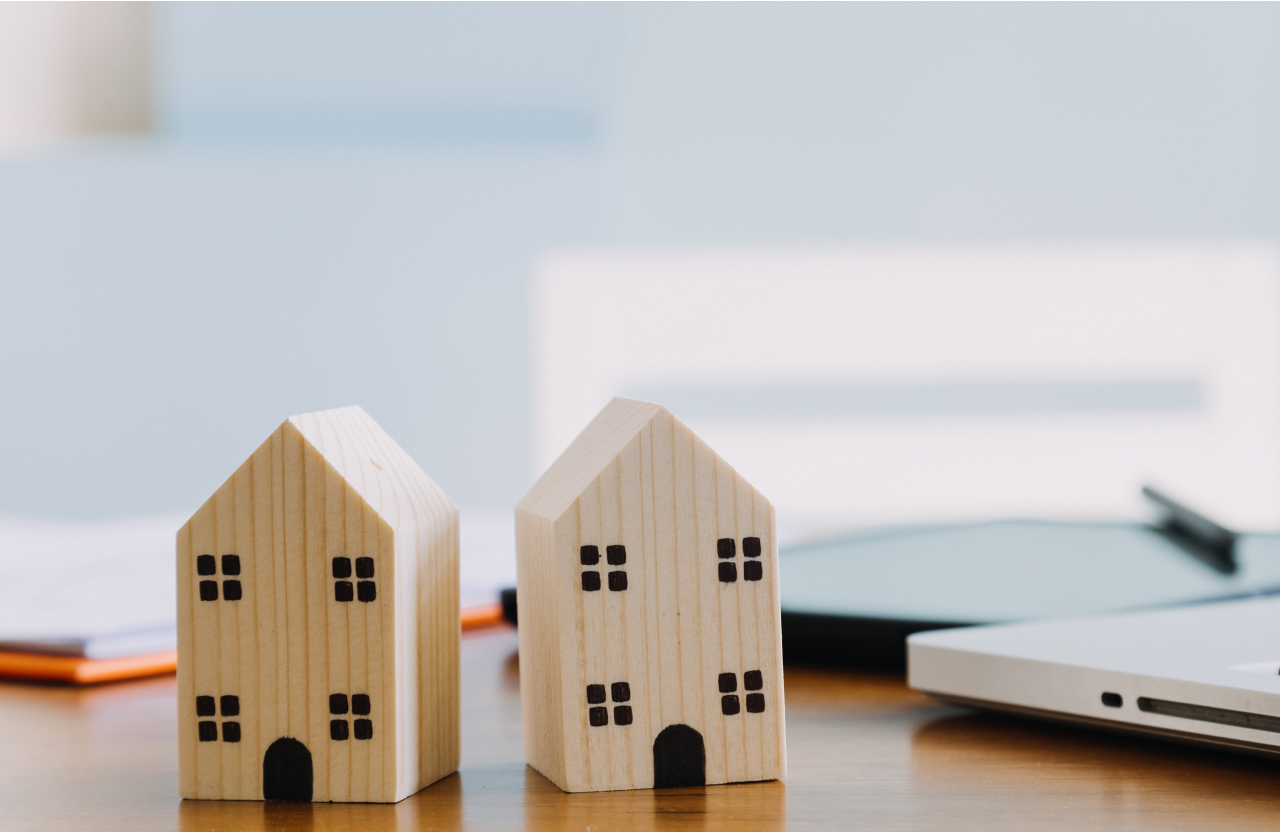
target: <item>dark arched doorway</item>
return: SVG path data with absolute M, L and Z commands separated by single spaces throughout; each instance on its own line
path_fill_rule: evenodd
M 313 772 L 311 754 L 304 744 L 293 738 L 285 737 L 277 740 L 267 749 L 263 764 L 263 795 L 265 800 L 311 802 L 313 785 Z
M 687 725 L 676 724 L 667 727 L 659 734 L 653 745 L 654 767 L 654 788 L 661 788 L 705 785 L 705 751 L 703 739 L 700 733 Z

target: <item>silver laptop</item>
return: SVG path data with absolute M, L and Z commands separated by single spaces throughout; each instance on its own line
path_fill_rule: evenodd
M 1248 752 L 1280 756 L 1280 598 L 1261 598 L 1078 619 L 976 627 L 917 633 L 908 639 L 909 686 L 945 702 L 1145 734 Z

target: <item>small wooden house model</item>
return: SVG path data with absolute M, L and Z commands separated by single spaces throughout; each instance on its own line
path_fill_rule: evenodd
M 396 802 L 456 770 L 459 758 L 459 701 L 458 516 L 456 507 L 424 472 L 360 407 L 351 407 L 292 417 L 279 427 L 186 523 L 177 535 L 179 774 L 181 796 L 191 798 L 366 802 Z
M 530 490 L 516 508 L 520 669 L 525 745 L 528 763 L 563 789 L 570 792 L 710 784 L 780 778 L 786 769 L 779 591 L 774 509 L 768 501 L 663 406 L 617 397 L 596 417 Z

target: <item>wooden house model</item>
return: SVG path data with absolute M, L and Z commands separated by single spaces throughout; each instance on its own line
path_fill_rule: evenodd
M 525 745 L 528 763 L 564 790 L 574 792 L 755 781 L 783 777 L 786 769 L 779 591 L 774 509 L 768 501 L 663 406 L 617 397 L 593 420 L 529 491 L 516 508 L 520 670 Z
M 456 507 L 424 472 L 360 407 L 350 407 L 293 417 L 284 422 L 182 527 L 177 537 L 179 777 L 183 798 L 365 802 L 396 802 L 456 770 L 459 758 L 459 701 L 458 516 Z

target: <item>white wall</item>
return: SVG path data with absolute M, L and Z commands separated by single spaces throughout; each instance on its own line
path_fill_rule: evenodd
M 611 4 L 373 3 L 248 4 L 236 9 L 199 3 L 166 5 L 161 11 L 158 40 L 160 119 L 165 132 L 188 139 L 232 138 L 246 141 L 505 142 L 580 142 L 596 136 L 599 112 L 613 83 L 608 71 L 619 43 L 621 15 Z
M 1273 45 L 1280 32 L 1280 8 L 1270 4 L 843 3 L 761 4 L 647 4 L 631 7 L 606 125 L 619 228 L 638 239 L 900 240 L 1133 239 L 1274 235 L 1280 228 L 1280 60 Z
M 1280 227 L 1280 109 L 1280 61 L 1273 46 L 1280 33 L 1280 8 L 1273 4 L 620 3 L 614 4 L 178 4 L 164 7 L 159 23 L 160 117 L 167 132 L 189 138 L 220 136 L 438 142 L 569 143 L 605 151 L 609 202 L 616 233 L 640 241 L 893 239 L 1107 239 L 1270 236 Z
M 202 499 L 287 414 L 360 401 L 460 503 L 509 507 L 529 483 L 526 278 L 539 251 L 575 246 L 768 243 L 1101 241 L 1275 239 L 1280 235 L 1280 51 L 1280 7 L 1269 4 L 174 4 L 154 8 L 155 139 L 0 162 L 0 512 L 93 516 L 188 507 Z

